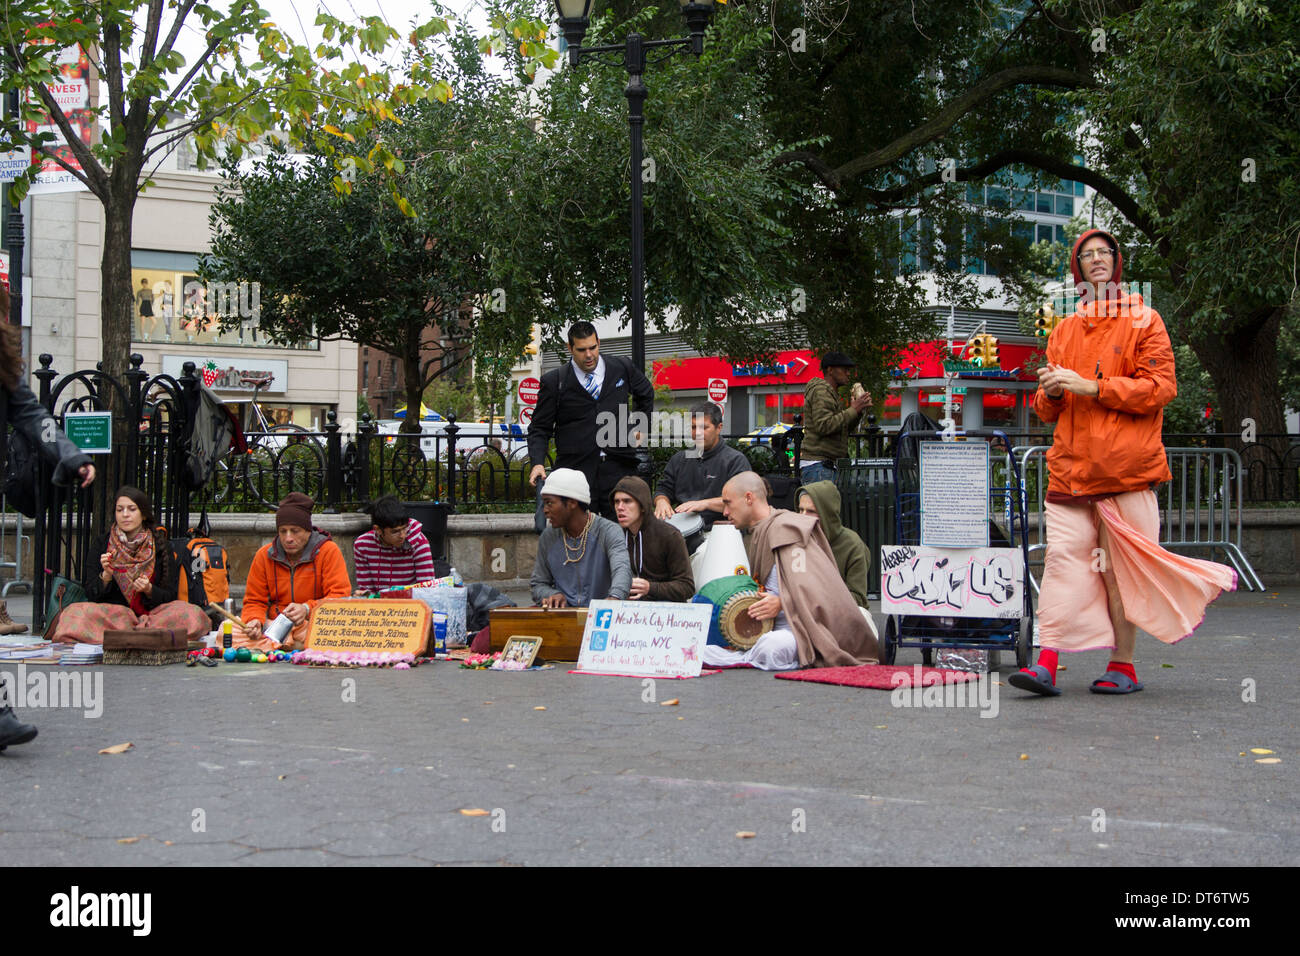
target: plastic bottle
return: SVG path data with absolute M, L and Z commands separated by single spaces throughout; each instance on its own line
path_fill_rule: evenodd
M 464 585 L 463 579 L 455 567 L 450 568 L 450 574 L 454 586 L 459 587 Z
M 222 649 L 231 649 L 233 641 L 233 623 L 227 619 L 222 622 Z

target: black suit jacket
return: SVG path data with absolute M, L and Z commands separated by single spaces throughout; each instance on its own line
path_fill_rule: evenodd
M 593 399 L 579 381 L 571 361 L 542 375 L 538 399 L 528 432 L 529 455 L 532 465 L 545 464 L 549 441 L 554 437 L 557 446 L 554 466 L 584 470 L 604 451 L 608 457 L 635 465 L 635 452 L 630 435 L 638 429 L 647 434 L 654 403 L 653 387 L 647 377 L 627 359 L 615 356 L 603 356 L 607 368 L 599 399 Z M 635 398 L 635 410 L 628 407 L 630 398 Z

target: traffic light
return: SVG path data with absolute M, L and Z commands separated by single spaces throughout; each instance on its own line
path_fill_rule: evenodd
M 1050 335 L 1052 331 L 1061 321 L 1063 317 L 1056 313 L 1052 303 L 1047 302 L 1036 311 L 1035 334 L 1046 337 Z
M 987 369 L 993 369 L 1000 368 L 1000 362 L 998 346 L 996 337 L 989 335 L 983 336 L 982 351 L 982 366 Z

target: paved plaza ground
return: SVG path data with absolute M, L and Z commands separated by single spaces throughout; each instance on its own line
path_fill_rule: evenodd
M 8 865 L 615 864 L 994 864 L 1190 866 L 1293 864 L 1300 855 L 1300 732 L 1300 589 L 1224 596 L 1192 638 L 1172 648 L 1140 635 L 1137 670 L 1147 690 L 1127 697 L 1100 697 L 1086 691 L 1105 663 L 1104 653 L 1067 656 L 1062 698 L 1041 699 L 998 685 L 998 715 L 983 719 L 977 709 L 906 709 L 893 706 L 889 692 L 783 681 L 755 670 L 653 684 L 654 702 L 638 679 L 570 676 L 565 668 L 525 673 L 472 672 L 442 662 L 404 672 L 319 669 L 279 665 L 69 668 L 103 675 L 103 713 L 96 719 L 72 709 L 23 709 L 41 735 L 0 755 L 0 856 Z M 99 749 L 129 741 L 135 746 L 122 755 L 99 755 Z M 1263 765 L 1251 748 L 1271 749 L 1281 762 Z M 919 651 L 903 650 L 898 663 L 919 663 Z M 23 615 L 23 597 L 10 597 L 10 611 Z

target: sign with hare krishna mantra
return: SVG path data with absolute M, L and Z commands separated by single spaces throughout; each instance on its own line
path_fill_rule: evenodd
M 425 652 L 429 631 L 429 606 L 420 600 L 330 599 L 319 604 L 312 613 L 309 625 L 308 645 L 311 649 L 344 652 L 406 653 L 419 656 Z

